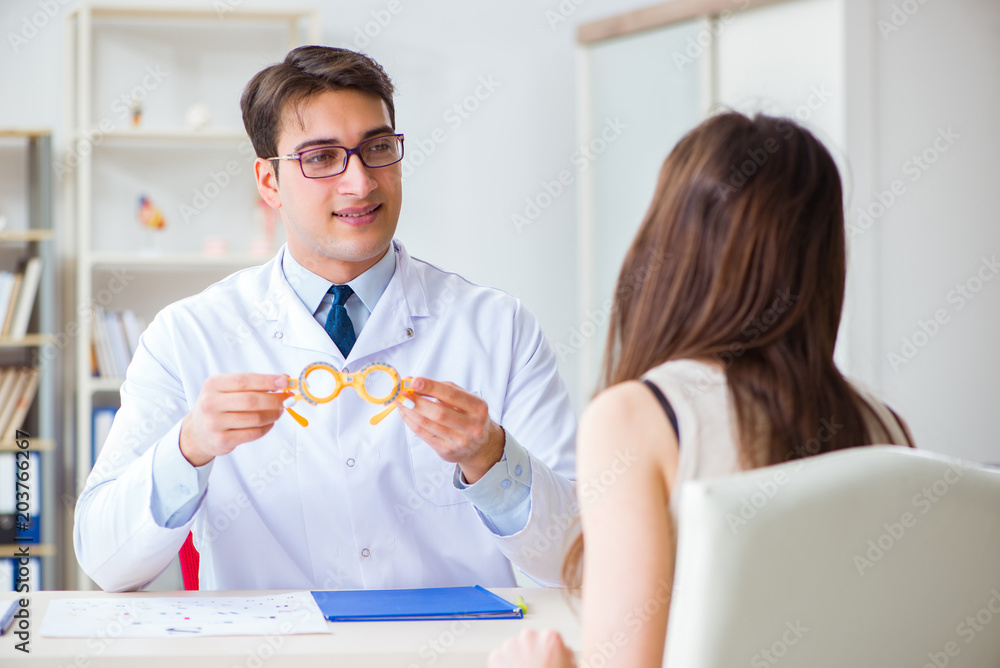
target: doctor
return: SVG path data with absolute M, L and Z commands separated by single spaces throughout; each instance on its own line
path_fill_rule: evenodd
M 565 531 L 578 513 L 573 488 L 575 418 L 553 354 L 535 318 L 516 299 L 411 257 L 394 236 L 401 206 L 402 135 L 396 134 L 391 82 L 377 62 L 348 50 L 311 46 L 292 50 L 283 62 L 261 71 L 248 83 L 241 100 L 244 122 L 256 152 L 255 173 L 261 197 L 281 214 L 288 242 L 270 263 L 238 273 L 161 311 L 144 333 L 121 390 L 121 409 L 75 509 L 74 543 L 81 567 L 105 590 L 140 590 L 168 566 L 191 531 L 200 554 L 200 584 L 203 589 L 386 588 L 469 585 L 512 586 L 515 566 L 543 584 L 559 584 Z M 380 410 L 349 388 L 327 404 L 294 406 L 310 423 L 303 427 L 283 410 L 287 380 L 317 361 L 351 373 L 380 362 L 415 378 L 412 397 L 399 397 L 399 408 L 374 427 L 368 419 Z

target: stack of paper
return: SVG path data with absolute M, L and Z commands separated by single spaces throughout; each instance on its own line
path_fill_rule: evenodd
M 116 622 L 122 627 L 122 638 L 184 637 L 230 635 L 284 635 L 314 633 L 329 633 L 328 625 L 307 591 L 255 597 L 219 597 L 209 596 L 169 598 L 165 597 L 79 598 L 52 599 L 41 626 L 41 635 L 49 637 L 78 638 L 105 637 L 109 623 Z

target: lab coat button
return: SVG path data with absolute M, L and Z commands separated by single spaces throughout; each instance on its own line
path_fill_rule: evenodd
M 511 483 L 510 479 L 506 479 L 502 481 L 501 486 L 503 489 L 507 489 L 510 487 Z
M 366 557 L 370 556 L 370 552 L 368 548 L 364 548 L 361 552 L 362 557 Z
M 414 336 L 414 332 L 412 328 L 407 328 L 405 331 L 406 335 L 408 338 L 412 338 Z
M 279 331 L 276 331 L 273 336 L 276 339 L 280 340 L 283 336 L 283 332 Z
M 178 489 L 181 494 L 186 495 L 190 493 L 190 489 L 185 485 L 181 485 Z
M 523 469 L 520 465 L 516 465 L 514 471 L 515 475 L 521 475 Z
M 350 467 L 354 467 L 355 463 L 355 459 L 351 458 L 348 458 L 346 462 L 347 466 Z

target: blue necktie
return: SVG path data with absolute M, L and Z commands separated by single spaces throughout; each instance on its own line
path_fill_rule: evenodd
M 356 341 L 356 336 L 353 324 L 344 305 L 349 298 L 354 292 L 349 285 L 333 285 L 327 293 L 333 295 L 333 303 L 325 324 L 325 329 L 346 359 Z

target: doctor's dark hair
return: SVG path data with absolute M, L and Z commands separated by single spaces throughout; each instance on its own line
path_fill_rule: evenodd
M 380 98 L 387 105 L 391 126 L 395 127 L 393 95 L 394 87 L 389 77 L 380 65 L 368 56 L 347 49 L 319 46 L 303 46 L 290 51 L 283 62 L 268 67 L 254 75 L 243 91 L 240 102 L 244 125 L 257 156 L 263 158 L 277 155 L 277 143 L 285 110 L 295 107 L 308 98 L 321 92 L 354 89 Z
M 602 387 L 639 379 L 649 370 L 673 359 L 715 360 L 724 372 L 731 399 L 741 468 L 749 469 L 844 448 L 891 441 L 891 432 L 836 367 L 833 357 L 844 298 L 846 271 L 846 247 L 841 179 L 831 155 L 815 136 L 792 120 L 760 115 L 751 118 L 732 111 L 709 118 L 681 139 L 661 167 L 653 200 L 627 254 L 618 277 L 604 359 Z M 567 553 L 563 575 L 570 587 L 580 583 L 583 544 L 580 536 Z M 681 443 L 682 450 L 698 444 Z

